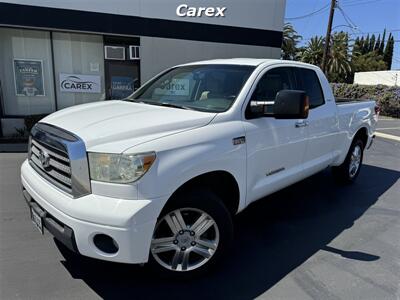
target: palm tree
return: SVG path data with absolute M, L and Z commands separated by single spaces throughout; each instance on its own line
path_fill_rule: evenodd
M 343 81 L 351 74 L 352 70 L 351 58 L 349 46 L 349 38 L 348 33 L 342 32 L 335 32 L 331 37 L 331 45 L 329 51 L 329 55 L 327 65 L 327 70 L 328 76 L 331 81 Z
M 283 59 L 285 59 L 294 60 L 296 56 L 297 52 L 297 47 L 296 47 L 300 39 L 302 38 L 297 32 L 294 28 L 292 24 L 288 23 L 284 23 L 283 34 L 283 38 L 281 55 Z
M 301 61 L 319 66 L 321 65 L 323 55 L 324 43 L 324 39 L 320 36 L 316 36 L 311 38 L 311 39 L 306 46 L 301 54 Z

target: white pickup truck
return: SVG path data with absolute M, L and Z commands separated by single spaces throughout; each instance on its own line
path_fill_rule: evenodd
M 364 149 L 371 145 L 377 120 L 378 111 L 374 101 L 336 103 L 327 79 L 319 68 L 312 65 L 289 61 L 261 59 L 225 59 L 197 62 L 173 67 L 161 73 L 149 81 L 128 98 L 120 101 L 106 101 L 76 106 L 53 113 L 36 124 L 31 131 L 28 158 L 22 165 L 21 174 L 24 196 L 30 208 L 32 221 L 43 234 L 44 227 L 68 248 L 82 255 L 104 260 L 127 263 L 148 263 L 160 272 L 184 276 L 205 270 L 216 263 L 233 239 L 233 226 L 232 217 L 253 202 L 331 166 L 337 180 L 348 183 L 354 181 L 360 171 Z

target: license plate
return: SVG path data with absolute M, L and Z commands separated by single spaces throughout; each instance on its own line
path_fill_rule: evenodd
M 42 219 L 40 215 L 31 207 L 31 219 L 35 227 L 39 230 L 41 234 L 44 234 Z

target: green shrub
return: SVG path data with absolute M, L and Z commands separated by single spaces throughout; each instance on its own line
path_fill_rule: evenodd
M 331 84 L 335 97 L 345 98 L 360 99 L 371 99 L 376 101 L 380 107 L 381 111 L 381 115 L 393 117 L 400 118 L 400 87 L 392 87 L 380 85 L 372 86 L 359 85 L 355 84 L 335 83 Z

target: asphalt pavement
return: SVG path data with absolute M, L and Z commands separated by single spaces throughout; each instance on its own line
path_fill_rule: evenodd
M 400 140 L 400 119 L 381 117 L 380 116 L 376 130 L 378 133 L 382 133 L 387 135 L 391 135 L 399 138 Z
M 136 299 L 212 299 L 216 298 L 233 299 L 350 299 L 400 299 L 400 142 L 377 137 L 371 149 L 366 151 L 364 164 L 357 182 L 349 186 L 339 186 L 335 184 L 329 170 L 325 171 L 255 203 L 235 218 L 236 235 L 233 247 L 215 271 L 200 278 L 183 282 L 160 278 L 144 267 L 110 263 L 74 256 L 62 246 L 57 244 L 48 232 L 43 237 L 33 226 L 20 190 L 19 167 L 27 155 L 23 153 L 0 153 L 0 299 L 97 299 L 101 298 Z M 400 127 L 395 121 L 386 121 L 379 124 L 381 128 Z M 381 129 L 388 134 L 397 134 L 397 129 Z

